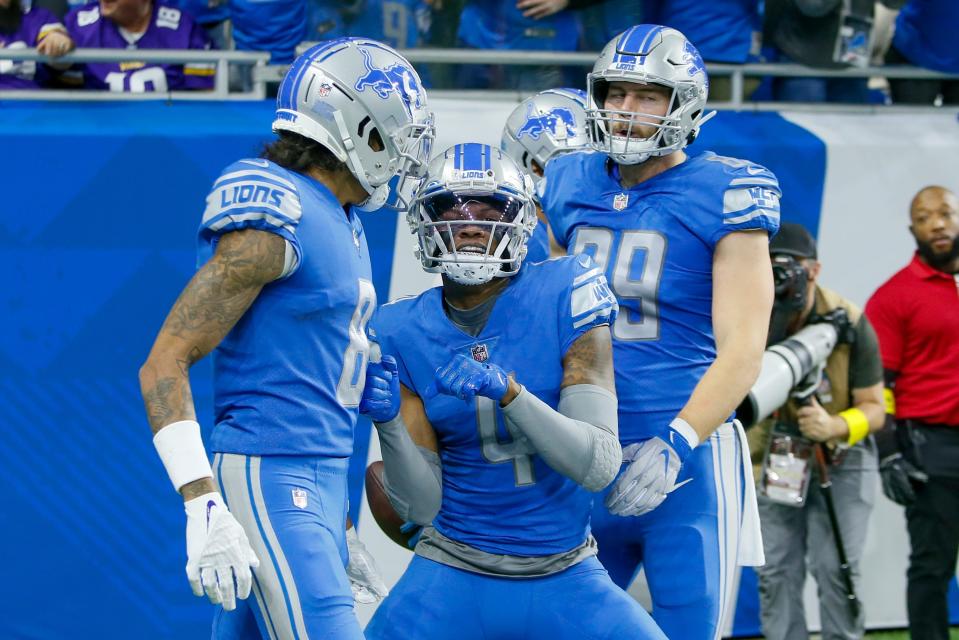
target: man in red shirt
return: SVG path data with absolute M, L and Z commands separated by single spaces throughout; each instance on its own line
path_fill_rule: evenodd
M 947 593 L 956 565 L 959 548 L 959 201 L 954 193 L 944 187 L 933 186 L 922 189 L 911 202 L 911 231 L 917 243 L 917 252 L 911 263 L 880 287 L 866 305 L 866 314 L 878 334 L 887 384 L 887 411 L 895 414 L 895 428 L 892 422 L 878 436 L 884 492 L 891 499 L 905 506 L 911 545 L 907 600 L 910 633 L 913 640 L 945 640 L 949 639 Z

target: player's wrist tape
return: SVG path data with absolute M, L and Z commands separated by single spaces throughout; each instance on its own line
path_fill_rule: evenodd
M 669 426 L 685 439 L 689 445 L 690 449 L 695 449 L 700 443 L 700 439 L 698 434 L 692 426 L 684 419 L 677 417 L 671 422 Z
M 855 408 L 850 408 L 839 413 L 839 416 L 846 422 L 849 432 L 847 443 L 851 446 L 856 444 L 865 438 L 869 432 L 869 426 L 868 419 L 861 409 Z
M 212 476 L 212 470 L 202 440 L 199 424 L 193 420 L 184 420 L 172 423 L 160 429 L 153 438 L 154 445 L 174 487 L 178 491 L 185 485 L 196 480 Z

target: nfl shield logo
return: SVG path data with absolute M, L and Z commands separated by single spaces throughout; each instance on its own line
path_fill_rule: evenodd
M 305 509 L 308 503 L 306 491 L 300 488 L 293 488 L 292 491 L 292 499 L 293 505 L 301 509 Z
M 615 196 L 613 200 L 613 208 L 618 211 L 624 210 L 628 204 L 629 197 L 626 193 L 622 193 Z
M 317 92 L 319 97 L 323 97 L 324 98 L 329 96 L 332 90 L 332 85 L 324 82 L 324 83 L 320 84 Z
M 487 361 L 489 357 L 487 346 L 484 344 L 480 344 L 471 346 L 471 355 L 474 360 L 481 363 Z

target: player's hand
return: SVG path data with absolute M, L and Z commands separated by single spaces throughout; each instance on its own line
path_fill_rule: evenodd
M 925 484 L 928 480 L 928 476 L 903 457 L 901 453 L 897 452 L 881 460 L 880 467 L 880 472 L 884 494 L 891 500 L 903 506 L 910 506 L 915 500 L 915 486 Z
M 501 401 L 509 390 L 509 378 L 504 370 L 495 364 L 482 363 L 458 353 L 444 366 L 437 369 L 433 380 L 425 391 L 425 397 L 430 398 L 440 393 L 457 397 L 468 402 L 478 395 Z
M 667 437 L 669 441 L 659 437 L 654 437 L 639 443 L 629 445 L 623 449 L 623 461 L 630 464 L 615 482 L 605 501 L 606 506 L 612 514 L 622 516 L 638 516 L 652 511 L 662 503 L 673 489 L 682 464 L 692 450 L 687 440 L 678 432 L 670 426 Z
M 346 532 L 346 537 L 349 553 L 349 563 L 346 569 L 355 602 L 363 604 L 371 604 L 383 599 L 388 595 L 389 591 L 378 571 L 372 557 L 356 534 L 355 528 L 351 527 Z
M 400 385 L 396 360 L 392 356 L 384 355 L 380 362 L 370 362 L 367 367 L 365 385 L 359 408 L 360 413 L 369 417 L 374 421 L 380 423 L 388 422 L 395 418 L 400 408 Z
M 244 599 L 248 597 L 252 582 L 252 570 L 260 565 L 243 529 L 226 507 L 219 493 L 212 492 L 185 502 L 187 518 L 187 549 L 188 561 L 186 567 L 187 575 L 195 596 L 203 596 L 205 592 L 211 603 L 222 604 L 225 610 L 233 610 L 236 606 L 236 598 Z
M 522 11 L 524 17 L 536 19 L 540 19 L 554 14 L 567 8 L 569 4 L 569 0 L 517 0 L 516 7 Z
M 843 421 L 841 417 L 830 415 L 818 402 L 815 397 L 811 397 L 808 405 L 801 407 L 797 413 L 799 430 L 807 438 L 816 442 L 823 442 L 842 437 L 845 426 L 845 422 L 841 425 L 836 421 Z
M 37 46 L 38 53 L 54 57 L 62 56 L 72 51 L 75 45 L 73 40 L 64 32 L 58 31 L 54 31 L 46 35 Z

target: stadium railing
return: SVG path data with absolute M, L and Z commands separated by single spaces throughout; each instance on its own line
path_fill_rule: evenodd
M 213 91 L 170 91 L 158 93 L 123 93 L 119 92 L 46 89 L 21 91 L 0 91 L 0 100 L 260 100 L 267 96 L 267 85 L 279 83 L 288 67 L 284 65 L 268 65 L 268 53 L 242 51 L 79 49 L 57 60 L 58 63 L 137 61 L 173 63 L 199 62 L 216 64 L 215 85 Z M 708 64 L 710 77 L 730 77 L 730 101 L 710 103 L 712 108 L 754 110 L 783 110 L 783 102 L 757 102 L 746 100 L 744 95 L 745 79 L 752 77 L 803 77 L 959 80 L 959 74 L 946 74 L 908 66 L 853 68 L 834 70 L 816 69 L 795 64 Z M 546 65 L 591 68 L 598 54 L 585 52 L 521 51 L 422 48 L 401 50 L 413 64 L 519 65 L 524 66 Z M 933 109 L 937 107 L 875 104 L 857 105 L 789 103 L 787 108 L 838 111 Z M 458 90 L 431 90 L 431 96 L 522 100 L 526 94 L 511 90 Z M 50 61 L 34 49 L 0 49 L 0 60 L 32 61 Z M 229 65 L 252 68 L 251 81 L 246 88 L 238 90 L 230 88 Z M 303 51 L 314 43 L 302 43 L 296 51 Z

